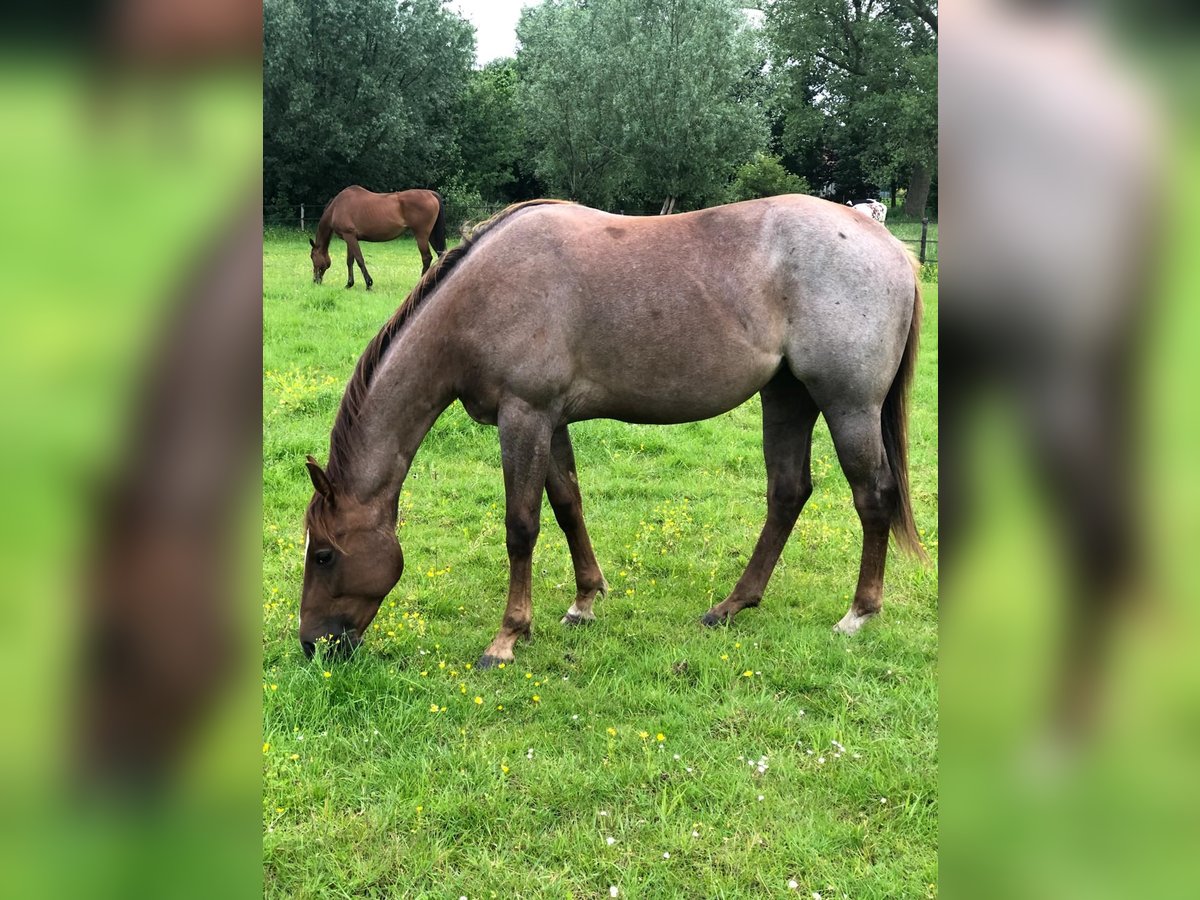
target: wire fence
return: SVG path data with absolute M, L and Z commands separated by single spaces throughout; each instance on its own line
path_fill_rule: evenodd
M 278 207 L 264 209 L 263 220 L 265 228 L 284 230 L 297 230 L 313 234 L 324 207 L 324 203 L 302 203 L 286 210 Z M 505 208 L 506 204 L 501 204 L 462 206 L 447 203 L 445 208 L 447 229 L 450 235 L 458 235 L 465 228 L 483 221 Z M 912 247 L 922 265 L 938 265 L 938 239 L 930 237 L 932 224 L 932 233 L 936 235 L 936 224 L 925 218 L 920 221 L 920 237 L 897 237 L 902 242 Z M 624 215 L 626 210 L 615 210 Z

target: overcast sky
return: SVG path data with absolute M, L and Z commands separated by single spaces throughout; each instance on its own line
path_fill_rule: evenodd
M 522 6 L 535 4 L 537 0 L 453 0 L 449 5 L 474 24 L 476 29 L 477 55 L 476 63 L 481 66 L 496 58 L 515 55 L 516 47 L 515 30 Z

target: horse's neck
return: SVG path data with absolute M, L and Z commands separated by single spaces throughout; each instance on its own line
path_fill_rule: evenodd
M 322 216 L 318 223 L 315 241 L 317 247 L 323 251 L 327 251 L 332 238 L 332 233 L 331 216 L 327 210 Z
M 438 329 L 429 321 L 432 310 L 425 310 L 405 326 L 385 353 L 375 373 L 355 426 L 353 466 L 348 474 L 349 486 L 357 497 L 394 504 L 419 446 L 437 419 L 454 399 L 454 380 L 450 358 L 437 338 Z

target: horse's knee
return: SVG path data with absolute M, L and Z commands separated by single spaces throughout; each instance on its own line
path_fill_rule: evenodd
M 798 514 L 814 490 L 810 474 L 805 473 L 797 476 L 773 479 L 768 492 L 768 507 L 789 515 Z
M 524 557 L 532 554 L 538 535 L 538 523 L 532 517 L 525 515 L 514 515 L 508 517 L 506 521 L 506 544 L 510 557 Z

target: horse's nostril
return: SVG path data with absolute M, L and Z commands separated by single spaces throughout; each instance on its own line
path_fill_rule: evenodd
M 306 658 L 311 659 L 315 653 L 316 647 L 314 642 L 302 641 L 301 645 Z

